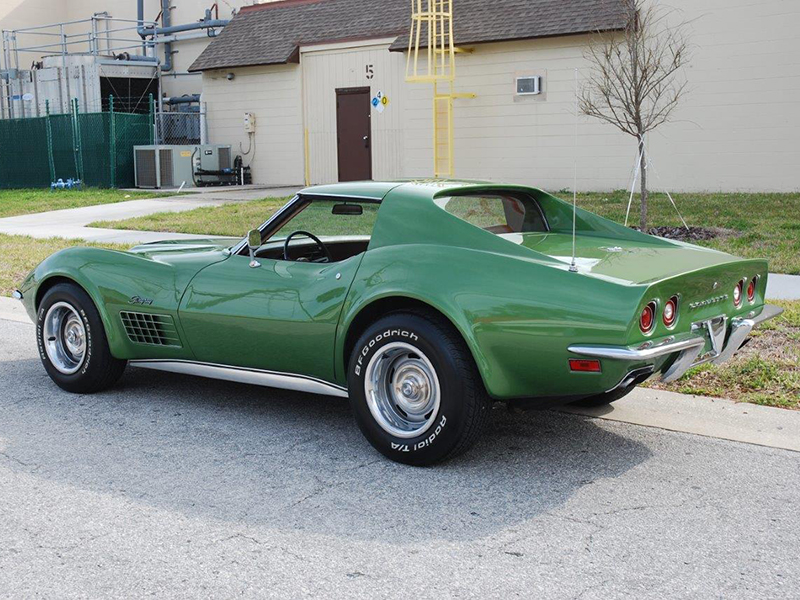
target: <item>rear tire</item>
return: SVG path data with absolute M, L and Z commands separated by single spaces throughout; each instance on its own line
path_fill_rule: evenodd
M 64 390 L 72 393 L 89 394 L 109 388 L 120 378 L 126 366 L 126 361 L 114 358 L 111 354 L 101 318 L 93 302 L 86 292 L 77 285 L 67 283 L 56 285 L 47 291 L 39 306 L 36 325 L 37 345 L 44 368 L 53 381 Z
M 355 345 L 349 364 L 348 375 L 351 406 L 358 426 L 369 442 L 380 452 L 395 462 L 418 466 L 430 465 L 463 454 L 476 443 L 488 424 L 491 403 L 472 357 L 462 339 L 449 323 L 434 315 L 404 312 L 389 315 L 370 325 Z

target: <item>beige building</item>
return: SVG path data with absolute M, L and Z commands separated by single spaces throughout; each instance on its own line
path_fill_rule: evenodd
M 407 0 L 287 0 L 267 6 L 244 8 L 189 69 L 203 74 L 203 94 L 207 103 L 210 141 L 248 150 L 255 181 L 270 184 L 328 183 L 366 171 L 375 179 L 433 175 L 432 86 L 405 83 L 405 46 L 410 14 Z M 798 0 L 770 0 L 758 3 L 723 0 L 665 0 L 659 4 L 675 9 L 676 18 L 687 19 L 694 55 L 686 73 L 690 91 L 671 123 L 660 128 L 649 141 L 655 168 L 653 184 L 677 191 L 722 190 L 800 190 L 800 10 Z M 524 183 L 555 190 L 572 187 L 575 151 L 574 69 L 585 75 L 584 51 L 593 31 L 620 27 L 616 0 L 501 0 L 491 3 L 474 0 L 455 0 L 456 43 L 470 52 L 457 55 L 457 91 L 476 95 L 454 101 L 455 175 L 461 177 Z M 577 155 L 580 189 L 620 189 L 629 184 L 636 155 L 634 140 L 599 122 L 580 118 Z M 389 99 L 383 110 L 368 109 L 366 158 L 355 138 L 343 145 L 342 138 L 363 126 L 346 114 L 355 94 L 373 100 L 379 93 Z M 517 95 L 517 77 L 540 76 L 541 94 Z M 244 132 L 243 113 L 251 113 L 257 122 L 255 133 Z

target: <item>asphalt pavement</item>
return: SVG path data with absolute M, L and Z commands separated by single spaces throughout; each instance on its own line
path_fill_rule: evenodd
M 422 469 L 392 464 L 371 449 L 352 422 L 346 401 L 133 369 L 129 369 L 117 389 L 90 397 L 62 393 L 45 375 L 36 353 L 32 325 L 0 320 L 0 597 L 38 597 L 325 598 L 471 597 L 494 598 L 800 598 L 800 453 L 555 412 L 516 414 L 497 407 L 489 433 L 471 453 L 438 467 Z

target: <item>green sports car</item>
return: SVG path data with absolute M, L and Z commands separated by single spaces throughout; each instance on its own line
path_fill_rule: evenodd
M 721 252 L 646 235 L 581 210 L 535 188 L 460 181 L 342 183 L 305 189 L 245 238 L 163 242 L 138 246 L 127 252 L 90 248 L 70 248 L 45 259 L 15 292 L 36 324 L 38 347 L 45 369 L 56 384 L 69 392 L 90 393 L 108 388 L 119 379 L 127 365 L 349 398 L 359 428 L 374 447 L 393 460 L 416 465 L 430 464 L 461 453 L 474 444 L 486 426 L 493 400 L 543 408 L 564 403 L 605 404 L 620 398 L 651 377 L 675 380 L 695 364 L 726 361 L 744 344 L 751 328 L 781 312 L 764 302 L 768 271 L 766 261 L 739 259 Z

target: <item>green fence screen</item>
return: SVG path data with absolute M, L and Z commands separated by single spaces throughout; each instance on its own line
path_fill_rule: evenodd
M 109 112 L 79 114 L 76 106 L 72 113 L 33 118 L 0 120 L 0 188 L 24 188 L 49 187 L 50 183 L 59 179 L 80 179 L 85 185 L 95 187 L 134 187 L 133 146 L 152 144 L 152 115 Z

